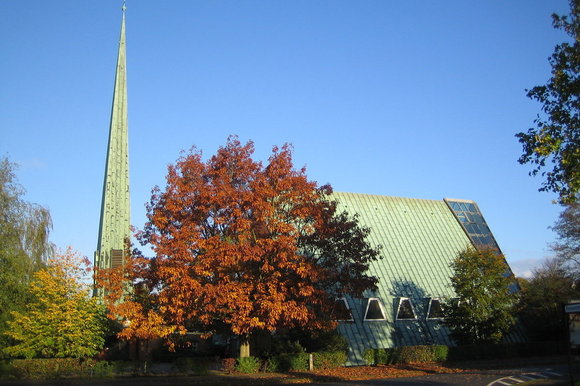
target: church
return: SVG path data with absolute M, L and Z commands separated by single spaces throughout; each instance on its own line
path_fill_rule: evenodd
M 338 329 L 346 338 L 349 344 L 349 363 L 354 364 L 364 364 L 362 356 L 366 349 L 435 344 L 452 345 L 447 329 L 442 322 L 441 302 L 446 298 L 454 298 L 450 278 L 453 274 L 450 264 L 466 247 L 491 249 L 502 253 L 477 204 L 472 201 L 455 199 L 429 200 L 350 193 L 335 193 L 336 200 L 350 213 L 357 213 L 359 223 L 371 229 L 369 242 L 374 246 L 382 245 L 381 254 L 383 258 L 371 264 L 370 273 L 379 278 L 378 289 L 362 299 L 344 298 L 342 302 L 350 312 L 350 319 L 341 321 Z M 505 339 L 518 339 L 514 334 Z
M 370 273 L 379 279 L 377 291 L 366 293 L 364 298 L 344 298 L 339 300 L 348 311 L 348 319 L 340 321 L 338 329 L 349 343 L 349 364 L 363 364 L 363 354 L 366 349 L 414 345 L 451 344 L 446 327 L 442 323 L 441 300 L 454 297 L 450 279 L 453 273 L 449 265 L 459 252 L 468 248 L 489 248 L 502 253 L 477 204 L 473 201 L 456 199 L 429 200 L 351 193 L 334 192 L 334 196 L 341 208 L 352 214 L 357 213 L 359 224 L 370 229 L 369 241 L 373 247 L 381 246 L 382 258 L 371 264 Z M 125 240 L 130 237 L 128 128 L 125 53 L 125 5 L 123 11 L 113 98 L 97 248 L 94 259 L 94 267 L 105 268 L 119 266 L 124 260 Z

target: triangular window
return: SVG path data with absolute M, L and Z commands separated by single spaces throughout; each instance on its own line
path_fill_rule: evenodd
M 443 319 L 444 317 L 443 306 L 439 298 L 430 298 L 429 306 L 427 315 L 427 319 Z
M 385 315 L 381 304 L 379 298 L 370 298 L 369 297 L 365 313 L 364 321 L 368 321 L 381 320 L 385 320 Z
M 337 300 L 336 298 L 334 310 L 335 320 L 340 321 L 353 321 L 352 313 L 349 306 L 347 301 L 346 298 L 338 298 Z
M 397 313 L 397 320 L 405 320 L 416 319 L 416 315 L 413 308 L 411 301 L 407 298 L 400 298 L 399 305 Z

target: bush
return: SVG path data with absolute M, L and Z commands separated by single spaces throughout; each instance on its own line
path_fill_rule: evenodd
M 266 359 L 262 362 L 262 366 L 260 370 L 264 372 L 280 372 L 283 370 L 280 370 L 282 366 L 281 367 L 280 362 L 278 356 L 273 356 Z
M 496 359 L 565 354 L 567 349 L 565 342 L 528 342 L 516 344 L 484 344 L 457 346 L 450 347 L 443 345 L 421 346 L 405 346 L 392 348 L 378 349 L 368 349 L 364 351 L 363 358 L 368 365 L 384 365 L 401 363 L 424 362 L 442 362 L 447 360 L 462 361 L 469 360 Z
M 405 346 L 392 348 L 376 349 L 368 349 L 363 353 L 363 357 L 366 363 L 370 365 L 385 365 L 401 363 L 426 362 L 441 362 L 446 360 L 447 358 L 449 347 L 442 345 L 434 345 L 432 346 Z
M 258 358 L 250 356 L 251 357 L 246 357 L 238 358 L 236 364 L 235 370 L 241 373 L 251 374 L 259 372 L 260 368 L 260 361 Z
M 235 358 L 224 358 L 221 363 L 222 367 L 221 365 L 223 371 L 229 374 L 233 374 L 236 370 L 236 364 L 237 362 Z
M 9 361 L 4 360 L 0 360 L 0 379 L 7 378 L 10 374 L 11 369 L 11 365 Z
M 433 354 L 433 361 L 438 362 L 443 362 L 447 360 L 449 351 L 449 347 L 445 345 L 433 345 L 435 346 L 430 346 L 432 350 Z
M 390 348 L 384 349 L 368 349 L 363 353 L 363 357 L 365 361 L 368 365 L 387 365 L 393 363 L 393 357 L 394 349 Z
M 190 373 L 194 375 L 207 375 L 209 372 L 209 368 L 213 362 L 212 358 L 202 357 L 183 357 L 181 358 L 177 358 L 174 363 L 180 372 L 186 373 Z
M 110 377 L 116 374 L 116 370 L 117 368 L 116 364 L 110 362 L 104 361 L 93 361 L 94 365 L 89 369 L 91 377 L 99 378 Z
M 316 352 L 311 355 L 313 355 L 314 369 L 329 369 L 344 366 L 346 362 L 347 358 L 347 354 L 343 351 L 335 351 L 331 352 Z
M 435 361 L 434 351 L 432 350 L 431 346 L 404 346 L 397 349 L 397 363 L 403 363 L 403 364 L 419 362 L 431 362 Z
M 115 366 L 107 362 L 92 360 L 82 360 L 70 358 L 52 358 L 50 359 L 16 359 L 11 362 L 9 375 L 19 379 L 55 379 L 65 377 L 102 377 L 114 375 Z
M 377 349 L 366 349 L 363 353 L 363 358 L 364 362 L 368 365 L 376 365 L 375 360 L 375 350 Z
M 265 366 L 265 370 L 269 372 L 276 372 L 299 371 L 305 371 L 309 369 L 309 354 L 303 352 L 299 353 L 292 353 L 282 354 L 269 358 Z

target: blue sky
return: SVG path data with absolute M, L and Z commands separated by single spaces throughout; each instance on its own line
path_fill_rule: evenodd
M 132 224 L 142 228 L 151 187 L 164 184 L 167 164 L 176 161 L 180 151 L 195 145 L 209 157 L 232 134 L 255 142 L 257 159 L 266 159 L 273 145 L 294 144 L 296 167 L 306 166 L 309 177 L 321 184 L 330 182 L 334 190 L 429 199 L 458 198 L 476 200 L 516 274 L 523 274 L 549 254 L 547 244 L 555 239 L 550 227 L 562 208 L 551 203 L 555 195 L 537 192 L 541 179 L 527 176 L 530 168 L 516 163 L 522 148 L 513 135 L 530 127 L 541 106 L 525 97 L 525 89 L 545 83 L 551 73 L 547 58 L 565 35 L 551 26 L 551 12 L 567 13 L 566 0 L 462 1 L 315 0 L 271 1 L 228 0 L 202 1 L 176 0 L 169 2 L 127 0 L 127 53 L 131 180 Z M 109 119 L 121 17 L 121 1 L 0 0 L 0 154 L 19 164 L 18 177 L 28 192 L 26 198 L 49 208 L 54 220 L 52 239 L 60 248 L 70 245 L 91 258 L 96 246 Z

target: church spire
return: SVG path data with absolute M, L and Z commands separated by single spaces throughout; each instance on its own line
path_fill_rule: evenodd
M 121 30 L 119 44 L 110 124 L 108 146 L 104 180 L 98 241 L 94 261 L 95 268 L 109 268 L 122 264 L 124 259 L 125 243 L 130 237 L 130 206 L 129 183 L 128 132 L 127 97 L 126 69 L 125 28 L 125 3 L 123 1 Z

